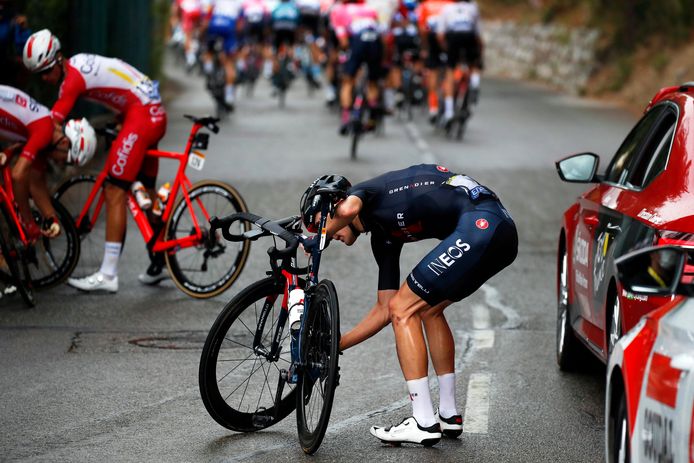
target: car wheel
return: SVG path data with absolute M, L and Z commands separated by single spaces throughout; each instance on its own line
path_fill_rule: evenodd
M 556 340 L 556 353 L 557 363 L 561 371 L 570 371 L 576 368 L 580 359 L 585 353 L 585 349 L 576 338 L 570 320 L 568 299 L 569 294 L 568 277 L 568 256 L 565 250 L 563 250 L 559 262 L 559 283 L 557 313 Z
M 611 420 L 612 426 L 612 441 L 609 450 L 612 454 L 608 456 L 608 462 L 619 463 L 630 463 L 630 450 L 628 418 L 627 413 L 626 398 L 623 392 L 619 398 L 620 401 L 613 420 Z
M 620 307 L 620 303 L 618 295 L 615 295 L 613 304 L 612 305 L 610 328 L 608 340 L 608 361 L 617 343 L 622 336 L 621 312 Z

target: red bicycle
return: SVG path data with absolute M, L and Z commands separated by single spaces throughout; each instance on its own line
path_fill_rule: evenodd
M 35 304 L 33 288 L 41 289 L 52 287 L 64 282 L 76 266 L 80 252 L 79 239 L 69 212 L 54 198 L 53 203 L 62 232 L 57 237 L 51 238 L 41 236 L 37 239 L 30 237 L 21 220 L 15 202 L 10 163 L 6 162 L 1 168 L 0 200 L 0 251 L 2 255 L 0 262 L 0 280 L 6 284 L 15 286 L 27 306 L 32 308 Z M 36 208 L 32 207 L 33 219 L 40 223 L 42 217 Z
M 185 173 L 187 165 L 201 171 L 204 164 L 204 156 L 199 150 L 207 149 L 210 134 L 199 131 L 204 128 L 215 134 L 219 132 L 218 119 L 210 117 L 197 118 L 186 114 L 193 123 L 184 153 L 148 149 L 146 156 L 173 159 L 180 163 L 159 225 L 152 226 L 145 211 L 140 208 L 132 192 L 128 192 L 127 200 L 128 208 L 136 223 L 150 253 L 164 253 L 167 268 L 176 286 L 188 295 L 197 298 L 210 298 L 222 293 L 232 285 L 244 267 L 250 250 L 250 240 L 235 243 L 227 243 L 216 233 L 210 233 L 209 221 L 214 215 L 219 217 L 241 212 L 247 212 L 246 204 L 235 188 L 223 182 L 207 180 L 192 184 Z M 60 186 L 55 194 L 69 209 L 81 241 L 82 256 L 72 276 L 79 278 L 93 273 L 98 270 L 103 252 L 105 236 L 105 220 L 99 220 L 105 201 L 103 187 L 108 174 L 103 170 L 98 176 L 83 175 L 71 178 Z M 239 225 L 241 234 L 249 228 L 248 224 Z

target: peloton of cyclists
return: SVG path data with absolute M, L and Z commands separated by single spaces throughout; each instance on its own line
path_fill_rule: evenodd
M 279 87 L 282 84 L 279 73 L 280 69 L 280 61 L 286 58 L 291 62 L 294 56 L 294 46 L 296 42 L 297 30 L 299 26 L 300 16 L 299 10 L 293 0 L 281 0 L 279 4 L 272 10 L 271 17 L 271 24 L 273 36 L 273 74 L 272 81 L 275 88 Z
M 141 181 L 153 196 L 158 168 L 158 158 L 145 158 L 146 149 L 155 146 L 165 134 L 167 117 L 158 90 L 158 83 L 153 81 L 133 67 L 118 59 L 83 53 L 74 56 L 68 60 L 63 57 L 58 40 L 48 29 L 33 33 L 27 42 L 23 52 L 24 65 L 32 72 L 39 74 L 43 81 L 52 85 L 60 85 L 59 96 L 51 111 L 52 119 L 59 128 L 73 108 L 78 98 L 84 97 L 101 104 L 119 114 L 122 120 L 122 128 L 112 145 L 104 168 L 108 173 L 108 180 L 104 188 L 106 207 L 106 239 L 103 262 L 99 271 L 82 279 L 68 279 L 70 285 L 84 291 L 104 290 L 110 292 L 118 291 L 118 266 L 126 225 L 126 205 L 127 191 L 136 179 Z M 163 256 L 155 255 L 146 273 L 140 276 L 140 281 L 147 284 L 153 284 L 168 276 L 163 269 Z
M 195 65 L 197 61 L 197 54 L 199 46 L 198 38 L 204 14 L 204 6 L 202 0 L 173 0 L 171 5 L 170 24 L 172 35 L 178 29 L 182 30 L 184 37 L 184 43 L 183 41 L 187 69 L 190 71 Z

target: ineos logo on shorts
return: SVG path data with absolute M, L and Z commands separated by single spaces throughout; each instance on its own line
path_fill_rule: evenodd
M 456 262 L 456 260 L 462 257 L 464 253 L 470 250 L 471 246 L 459 239 L 455 241 L 455 246 L 451 246 L 435 260 L 428 264 L 427 268 L 432 271 L 435 275 L 439 276 Z
M 117 152 L 117 157 L 115 163 L 112 167 L 112 173 L 117 176 L 123 175 L 130 153 L 134 145 L 138 139 L 138 135 L 134 133 L 131 133 L 124 139 L 122 143 Z

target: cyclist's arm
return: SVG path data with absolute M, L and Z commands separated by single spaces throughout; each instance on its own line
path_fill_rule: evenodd
M 389 301 L 395 296 L 398 290 L 379 290 L 376 303 L 362 320 L 353 328 L 347 332 L 341 335 L 340 346 L 340 350 L 343 351 L 366 340 L 378 332 L 390 323 L 390 318 L 388 308 Z
M 327 234 L 330 239 L 338 231 L 345 227 L 355 219 L 361 210 L 363 205 L 362 199 L 354 195 L 350 195 L 345 200 L 340 202 L 336 207 L 334 218 L 328 220 L 327 229 Z

